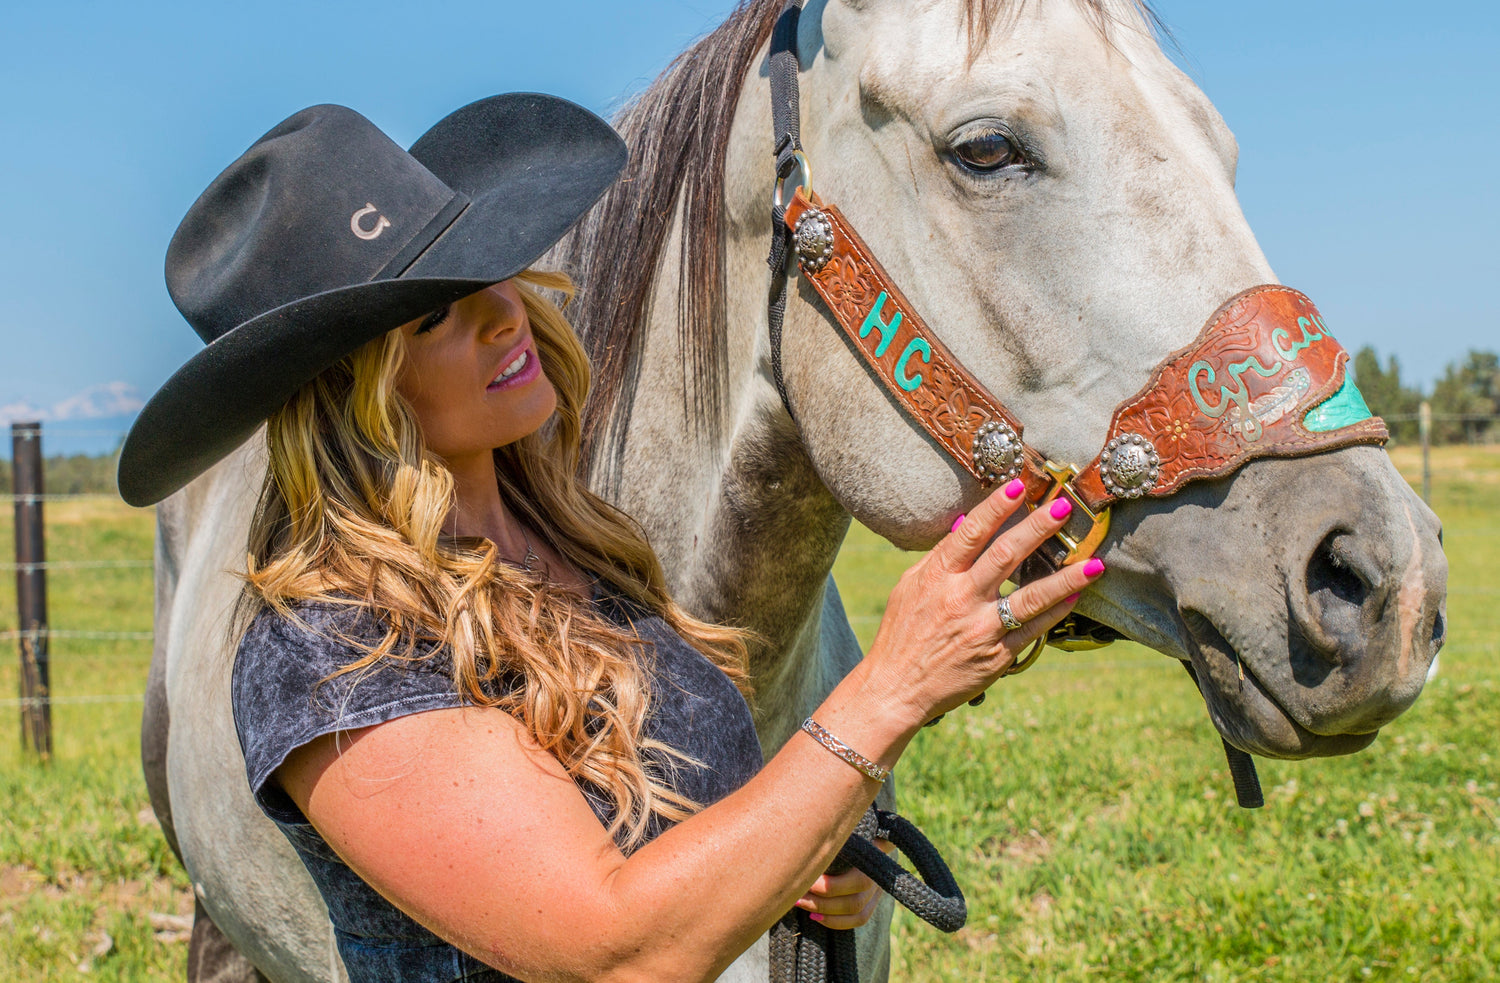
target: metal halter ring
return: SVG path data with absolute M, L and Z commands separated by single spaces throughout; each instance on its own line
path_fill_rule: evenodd
M 1002 676 L 1013 676 L 1025 671 L 1032 666 L 1040 655 L 1047 642 L 1047 636 L 1044 634 L 1036 639 L 1025 657 L 1015 662 Z
M 797 188 L 803 189 L 810 200 L 812 193 L 812 183 L 811 164 L 802 150 L 795 150 L 792 155 L 790 166 L 785 174 L 780 174 L 773 188 L 773 205 L 779 212 L 783 211 L 789 203 Z
M 1010 600 L 1008 595 L 997 599 L 997 608 L 1001 622 L 1007 631 L 1015 631 L 1024 627 L 1024 623 L 1015 618 L 1010 606 Z

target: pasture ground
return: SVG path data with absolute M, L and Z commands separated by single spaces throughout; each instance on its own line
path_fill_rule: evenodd
M 1500 448 L 1456 447 L 1434 452 L 1434 497 L 1450 561 L 1449 636 L 1439 679 L 1367 751 L 1344 759 L 1259 763 L 1268 806 L 1256 813 L 1237 810 L 1217 737 L 1184 672 L 1158 654 L 1125 643 L 1084 655 L 1049 651 L 1032 671 L 996 686 L 982 708 L 963 708 L 918 737 L 898 775 L 903 810 L 941 844 L 970 900 L 970 926 L 950 937 L 898 915 L 893 980 L 1467 981 L 1500 978 L 1500 771 L 1495 762 L 1500 688 Z M 56 757 L 43 767 L 21 755 L 15 716 L 0 741 L 0 980 L 181 980 L 187 951 L 170 917 L 191 913 L 190 888 L 152 818 L 138 765 L 138 721 L 150 641 L 54 638 L 53 693 L 64 702 L 54 707 Z M 151 588 L 148 568 L 59 570 L 50 577 L 52 626 L 61 630 L 150 631 Z M 143 560 L 152 555 L 152 516 L 105 500 L 47 504 L 49 560 Z M 913 559 L 856 527 L 835 568 L 846 605 L 863 642 L 869 643 L 893 580 Z M 16 693 L 15 649 L 6 643 L 0 690 Z M 1416 452 L 1400 447 L 1392 455 L 1409 480 L 1418 480 Z M 13 602 L 0 604 L 0 632 L 16 627 Z M 0 532 L 0 557 L 12 556 L 9 523 Z

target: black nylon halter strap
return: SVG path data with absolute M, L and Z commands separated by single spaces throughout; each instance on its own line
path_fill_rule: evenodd
M 1256 809 L 1264 806 L 1264 799 L 1253 756 L 1231 744 L 1221 736 L 1221 739 L 1235 790 L 1237 803 L 1241 808 Z M 1183 661 L 1182 664 L 1201 694 L 1202 688 L 1196 671 L 1190 662 Z
M 797 165 L 800 152 L 800 97 L 798 79 L 800 67 L 796 52 L 796 42 L 803 0 L 787 0 L 773 28 L 769 52 L 769 71 L 777 187 L 781 186 Z M 782 363 L 782 334 L 787 296 L 787 266 L 791 234 L 785 223 L 785 200 L 778 196 L 773 205 L 771 246 L 768 261 L 772 274 L 768 313 L 773 381 L 786 411 L 796 426 L 796 421 L 785 384 Z
M 910 821 L 871 807 L 830 868 L 832 872 L 858 867 L 895 899 L 945 932 L 957 931 L 967 919 L 964 897 L 939 853 Z M 858 983 L 858 968 L 853 931 L 833 931 L 810 919 L 807 912 L 794 908 L 771 930 L 771 983 Z M 800 101 L 796 41 L 803 0 L 788 0 L 774 25 L 769 50 L 769 68 L 778 193 L 799 165 L 805 166 L 800 139 Z M 773 380 L 788 416 L 797 427 L 785 383 L 781 356 L 791 234 L 785 222 L 787 195 L 777 194 L 773 203 L 771 244 L 768 260 L 772 277 L 767 310 Z M 923 879 L 917 879 L 873 845 L 872 838 L 889 838 L 914 862 Z

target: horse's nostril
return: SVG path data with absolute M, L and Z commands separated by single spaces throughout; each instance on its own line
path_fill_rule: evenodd
M 1434 652 L 1444 644 L 1446 634 L 1446 624 L 1444 612 L 1440 610 L 1435 613 L 1432 631 L 1431 639 L 1434 644 Z
M 1339 633 L 1356 633 L 1359 629 L 1360 613 L 1370 593 L 1370 587 L 1355 569 L 1347 543 L 1350 534 L 1343 530 L 1335 530 L 1327 535 L 1314 551 L 1308 563 L 1306 578 L 1307 593 L 1320 615 L 1320 620 L 1326 629 Z

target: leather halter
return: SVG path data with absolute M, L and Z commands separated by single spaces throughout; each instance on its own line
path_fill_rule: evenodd
M 984 485 L 1021 478 L 1027 504 L 1035 509 L 1062 494 L 1075 506 L 1068 525 L 1038 551 L 1051 569 L 1089 557 L 1107 534 L 1110 507 L 1118 498 L 1168 497 L 1190 480 L 1229 475 L 1255 457 L 1301 456 L 1352 445 L 1384 443 L 1388 435 L 1382 420 L 1372 417 L 1347 376 L 1348 353 L 1330 336 L 1316 308 L 1304 294 L 1280 285 L 1255 286 L 1233 297 L 1211 317 L 1195 342 L 1164 358 L 1143 390 L 1116 408 L 1101 452 L 1083 467 L 1055 463 L 1025 442 L 1022 423 L 957 360 L 918 314 L 837 208 L 807 196 L 805 187 L 797 187 L 783 216 L 802 274 L 815 289 L 872 372 L 933 441 Z
M 768 314 L 773 379 L 789 416 L 796 422 L 783 378 L 781 345 L 789 252 L 877 379 L 930 438 L 982 484 L 1022 479 L 1027 507 L 1037 509 L 1062 495 L 1074 505 L 1062 529 L 1024 561 L 1015 579 L 1024 583 L 1091 555 L 1107 535 L 1111 505 L 1120 498 L 1168 497 L 1189 481 L 1228 475 L 1256 458 L 1304 456 L 1358 444 L 1382 444 L 1389 438 L 1384 422 L 1370 413 L 1347 371 L 1348 352 L 1330 336 L 1316 308 L 1304 294 L 1278 284 L 1252 287 L 1227 300 L 1210 318 L 1194 343 L 1163 358 L 1143 390 L 1115 408 L 1102 451 L 1082 467 L 1054 462 L 1024 441 L 1023 424 L 942 345 L 835 205 L 821 201 L 812 191 L 811 167 L 801 147 L 796 34 L 803 0 L 787 0 L 771 34 L 769 65 L 776 162 Z M 1121 637 L 1111 628 L 1071 615 L 1038 641 L 1008 674 L 1030 667 L 1046 643 L 1067 650 L 1099 647 Z M 1241 807 L 1256 808 L 1263 804 L 1252 756 L 1222 740 Z M 1191 662 L 1183 665 L 1198 684 Z

